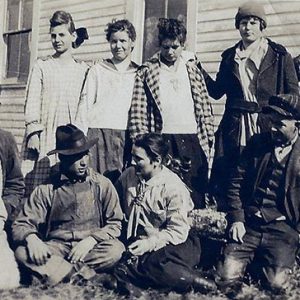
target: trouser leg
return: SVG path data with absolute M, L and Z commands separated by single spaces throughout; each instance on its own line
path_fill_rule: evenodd
M 46 283 L 51 284 L 49 285 L 54 285 L 60 282 L 72 269 L 73 265 L 66 260 L 64 258 L 69 251 L 69 247 L 68 247 L 62 243 L 50 241 L 46 243 L 49 248 L 52 254 L 45 264 L 41 265 L 37 265 L 30 261 L 27 248 L 23 246 L 18 247 L 15 252 L 15 255 L 18 261 L 26 267 L 31 273 L 35 275 Z
M 242 244 L 231 241 L 225 247 L 223 253 L 223 257 L 222 261 L 218 264 L 217 272 L 218 276 L 216 281 L 220 288 L 226 288 L 231 286 L 235 286 L 240 284 L 244 275 L 247 266 L 249 262 L 253 260 L 255 252 L 260 243 L 261 235 L 260 233 L 246 228 L 246 233 L 242 240 L 244 241 Z
M 86 256 L 84 260 L 84 263 L 97 272 L 102 272 L 111 269 L 121 258 L 122 254 L 125 250 L 125 246 L 117 239 L 113 239 L 98 243 Z

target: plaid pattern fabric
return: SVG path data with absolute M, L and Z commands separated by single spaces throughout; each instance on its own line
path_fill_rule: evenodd
M 129 116 L 129 129 L 131 138 L 134 140 L 137 135 L 152 132 L 161 132 L 163 127 L 163 119 L 162 121 L 159 87 L 159 81 L 160 67 L 159 54 L 156 54 L 138 69 L 134 84 L 132 101 Z M 197 123 L 198 134 L 199 142 L 208 159 L 210 156 L 210 150 L 213 144 L 214 134 L 213 125 L 214 123 L 212 109 L 209 99 L 208 94 L 203 75 L 197 65 L 198 62 L 194 59 L 190 59 L 186 64 L 191 86 L 192 95 L 194 103 L 195 115 Z

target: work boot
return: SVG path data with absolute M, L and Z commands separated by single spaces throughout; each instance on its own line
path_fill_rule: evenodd
M 217 290 L 217 286 L 215 282 L 212 280 L 200 275 L 201 274 L 195 273 L 194 277 L 193 275 L 192 288 L 195 290 L 193 291 L 199 292 L 205 294 Z

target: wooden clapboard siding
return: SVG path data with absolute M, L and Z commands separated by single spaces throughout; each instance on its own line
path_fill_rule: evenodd
M 110 51 L 109 46 L 106 40 L 104 31 L 107 23 L 114 18 L 119 19 L 125 17 L 126 0 L 38 0 L 40 3 L 39 19 L 32 25 L 38 28 L 38 47 L 37 57 L 53 54 L 49 33 L 49 20 L 55 10 L 66 10 L 72 14 L 76 27 L 87 27 L 90 38 L 80 47 L 74 51 L 74 56 L 83 60 L 91 61 L 103 57 L 110 56 Z M 0 88 L 0 124 L 1 128 L 11 131 L 15 135 L 17 142 L 20 148 L 23 139 L 25 126 L 24 121 L 24 112 L 25 86 L 10 86 L 12 87 Z
M 24 87 L 20 87 L 12 89 L 1 89 L 0 96 L 0 120 L 1 128 L 9 131 L 13 133 L 17 141 L 18 145 L 21 145 L 24 134 Z
M 243 0 L 198 0 L 197 37 L 196 51 L 206 70 L 214 77 L 218 70 L 222 52 L 227 48 L 235 44 L 240 38 L 238 31 L 234 28 L 234 18 L 236 14 L 238 6 L 245 1 Z M 268 24 L 266 34 L 273 40 L 286 46 L 289 52 L 294 56 L 300 54 L 300 0 L 291 1 L 269 0 L 260 0 L 264 5 L 266 11 Z M 217 101 L 212 99 L 213 108 L 216 116 L 215 121 L 216 128 L 219 123 L 224 110 L 225 98 Z
M 76 27 L 86 27 L 89 34 L 89 40 L 85 41 L 83 45 L 74 51 L 74 56 L 83 59 L 91 60 L 110 55 L 110 49 L 105 37 L 105 32 L 106 24 L 114 18 L 119 19 L 125 17 L 126 0 L 62 0 L 44 0 L 41 5 L 40 18 L 39 25 L 38 56 L 44 56 L 52 53 L 52 47 L 49 38 L 49 20 L 54 11 L 60 9 L 68 11 L 72 14 Z

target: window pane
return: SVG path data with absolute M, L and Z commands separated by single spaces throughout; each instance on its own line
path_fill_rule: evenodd
M 8 31 L 12 30 L 16 30 L 19 29 L 19 6 L 20 0 L 8 0 L 7 5 L 8 10 L 7 15 L 7 29 Z
M 158 37 L 157 39 L 158 34 L 157 25 L 159 18 L 164 17 L 165 13 L 166 0 L 145 0 L 145 14 L 144 37 L 143 60 L 150 58 L 153 54 L 159 50 L 158 43 Z
M 186 24 L 187 10 L 187 0 L 168 0 L 168 11 L 167 9 L 168 18 L 172 18 L 180 20 L 184 22 L 184 24 Z
M 20 57 L 19 72 L 19 76 L 18 81 L 25 82 L 27 79 L 29 71 L 30 59 L 30 47 L 29 47 L 31 39 L 31 33 L 29 32 L 27 33 L 25 33 L 21 34 Z
M 8 35 L 7 38 L 7 72 L 6 76 L 7 78 L 18 77 L 19 73 L 19 59 L 21 39 L 19 34 L 14 34 L 12 35 Z
M 33 5 L 33 0 L 25 0 L 23 4 L 23 13 L 22 28 L 27 29 L 31 28 L 32 27 L 32 23 Z
M 158 32 L 157 25 L 159 18 L 164 17 L 173 18 L 178 19 L 182 21 L 186 24 L 187 12 L 187 0 L 145 0 L 145 16 L 144 37 L 143 60 L 146 60 L 159 50 L 158 39 Z

